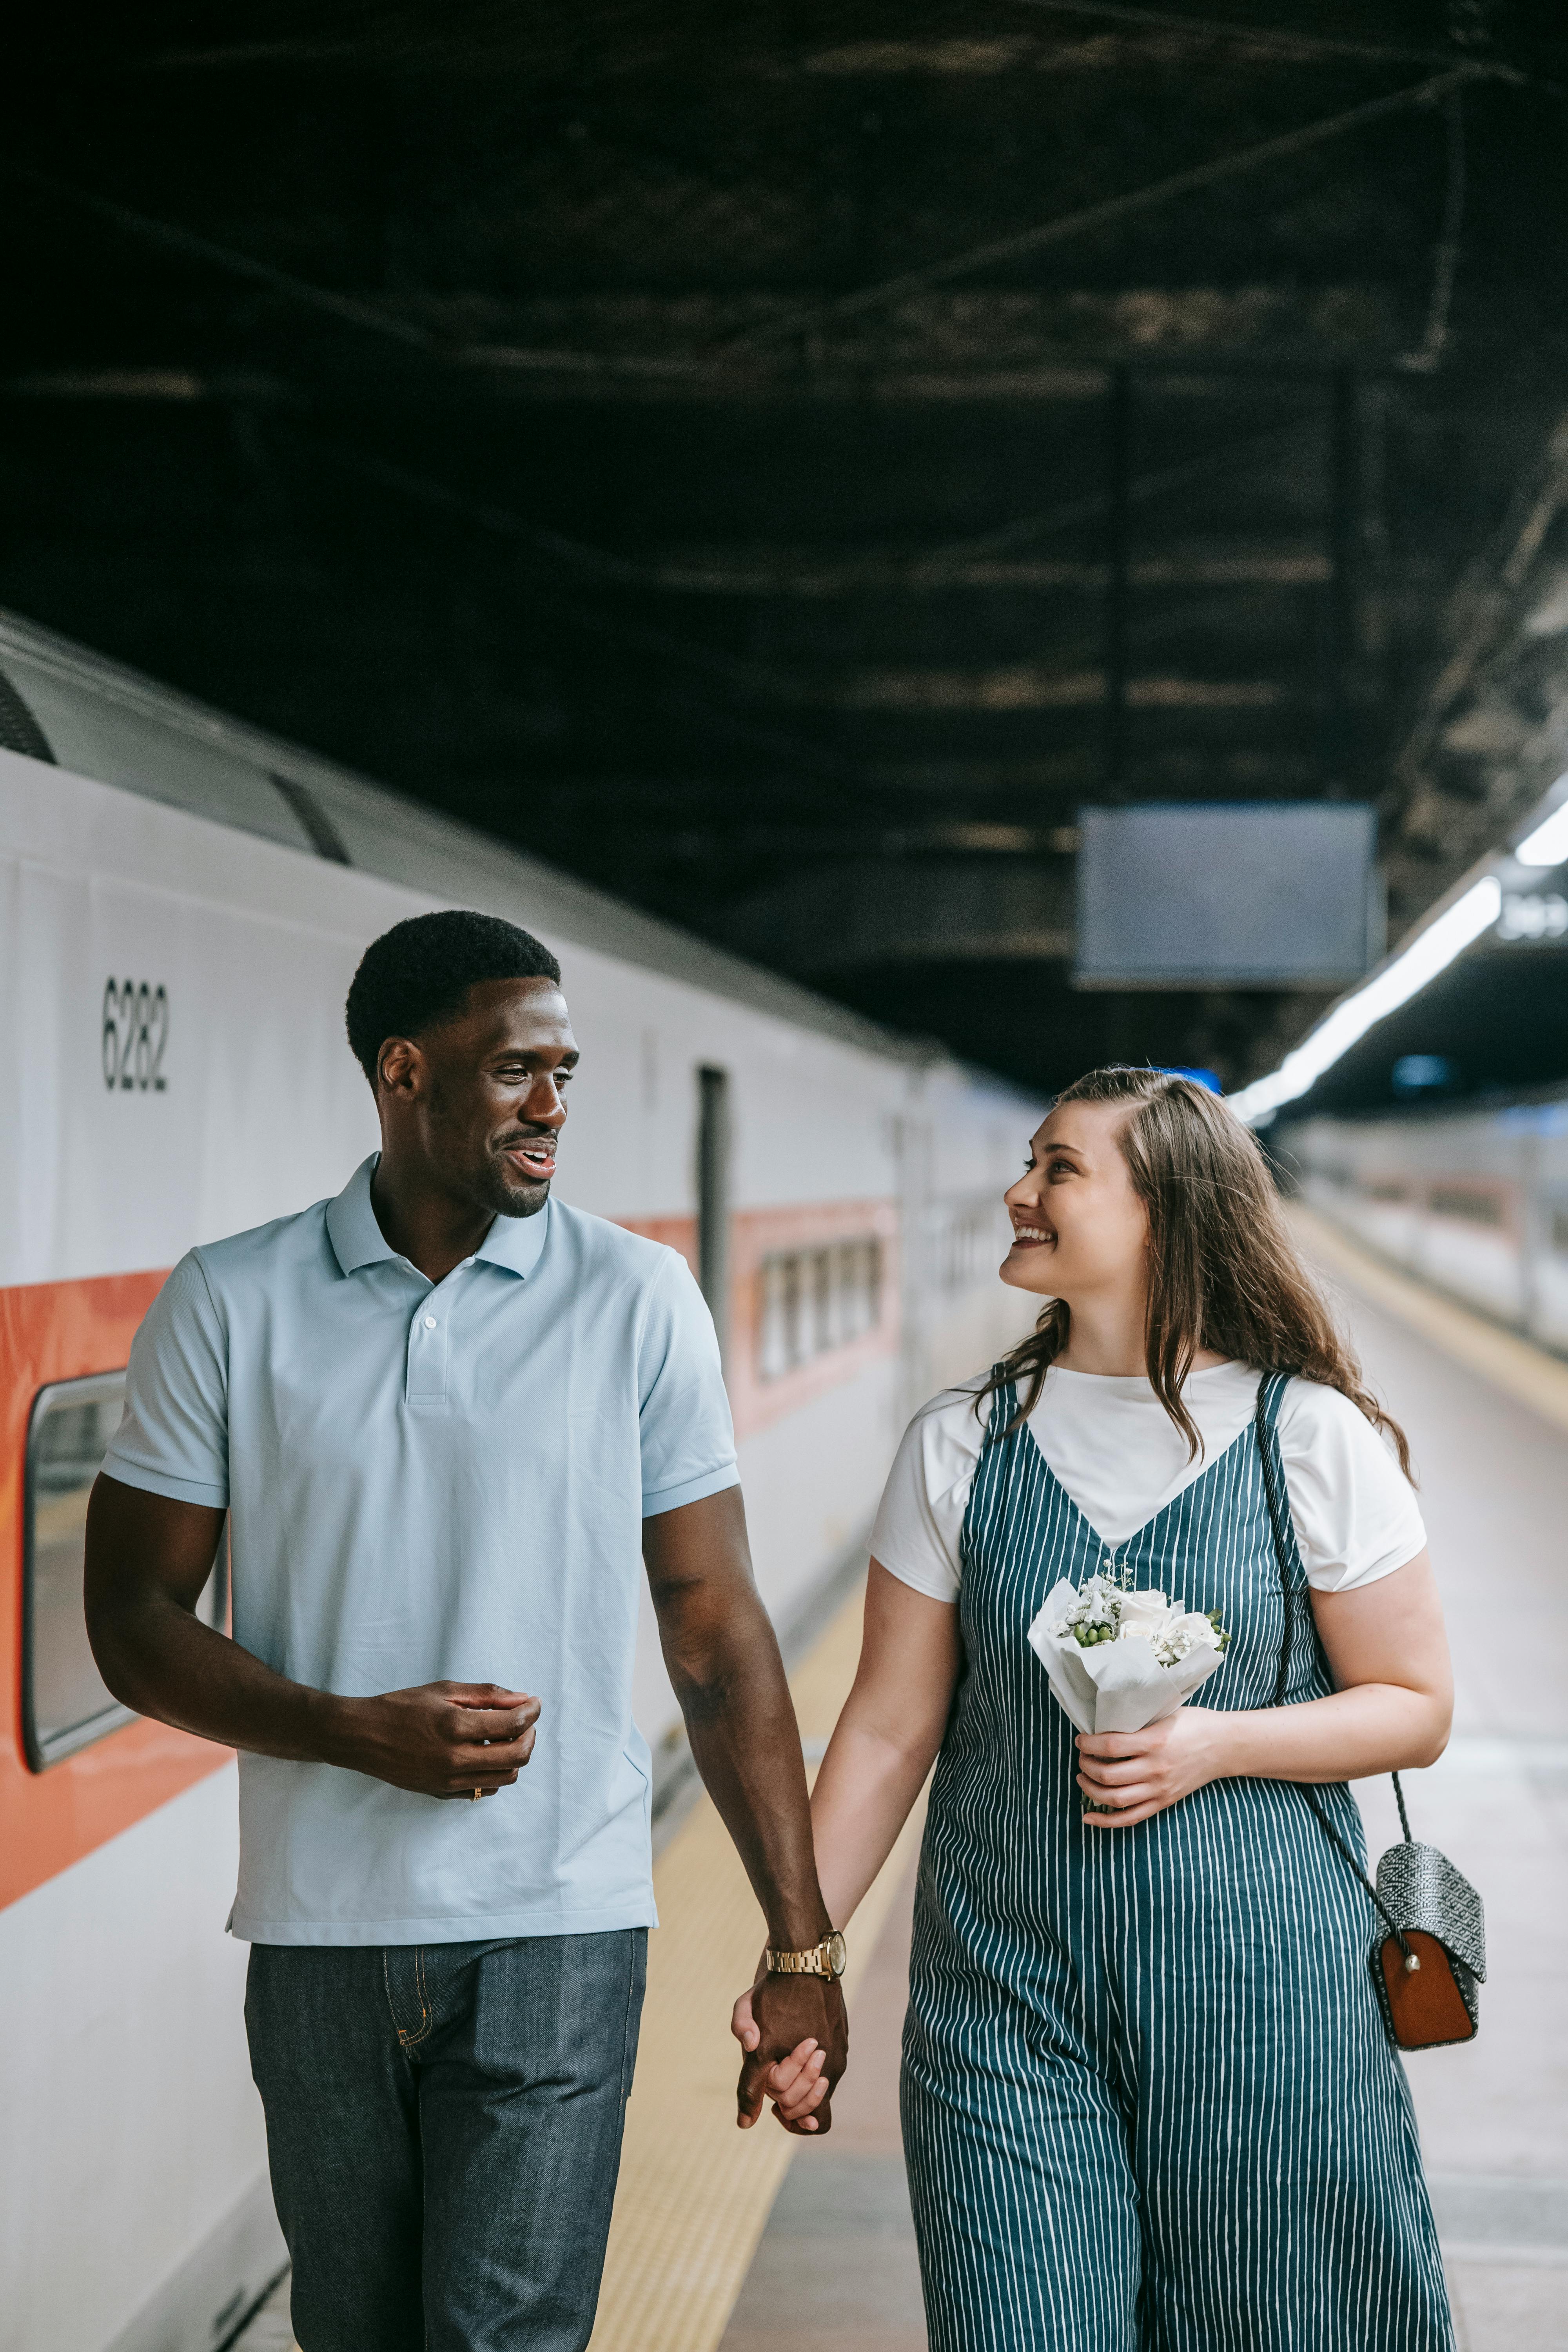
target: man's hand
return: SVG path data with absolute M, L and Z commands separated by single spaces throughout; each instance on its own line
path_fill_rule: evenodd
M 831 2093 L 846 2069 L 848 2029 L 840 1983 L 814 1976 L 760 1974 L 752 1988 L 735 2003 L 731 2028 L 746 2052 L 738 2085 L 738 2126 L 747 2130 L 758 2120 L 765 2102 L 772 2099 L 775 2116 L 788 2130 L 803 2136 L 831 2130 Z
M 514 1781 L 532 1751 L 541 1702 L 528 1695 L 487 1683 L 445 1682 L 365 1697 L 350 1697 L 295 1684 L 195 1617 L 195 1608 L 213 1565 L 225 1521 L 222 1510 L 152 1495 L 100 1473 L 88 1511 L 84 1601 L 95 1660 L 110 1691 L 136 1711 L 247 1752 L 360 1771 L 412 1792 L 443 1800 L 490 1793 Z
M 740 1489 L 733 1487 L 644 1521 L 644 1552 L 665 1657 L 700 1774 L 737 1847 L 762 1908 L 772 1948 L 807 1951 L 832 1930 L 817 1878 L 801 1739 L 775 1636 L 752 1578 Z M 793 2060 L 807 2065 L 821 2053 L 813 2079 L 824 2086 L 814 2128 L 828 2129 L 831 2089 L 844 2070 L 848 2037 L 839 1986 L 822 1978 L 763 1978 L 753 1990 L 752 2028 L 757 2038 L 742 2069 L 738 2120 L 746 2126 L 761 2114 L 772 2069 Z
M 476 1789 L 487 1796 L 514 1782 L 532 1753 L 542 1703 L 535 1697 L 491 1685 L 443 1681 L 370 1697 L 339 1700 L 342 1727 L 340 1749 L 328 1759 L 414 1793 L 444 1799 L 471 1799 Z

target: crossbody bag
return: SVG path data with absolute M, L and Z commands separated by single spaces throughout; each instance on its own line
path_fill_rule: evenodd
M 1486 1976 L 1483 1906 L 1478 1893 L 1437 1848 L 1414 1841 L 1398 1774 L 1392 1776 L 1404 1837 L 1378 1863 L 1375 1883 L 1365 1875 L 1352 1850 L 1331 1821 L 1315 1786 L 1297 1783 L 1320 1826 L 1371 1900 L 1375 1916 L 1368 1962 L 1389 2037 L 1403 2051 L 1441 2046 L 1473 2040 L 1479 2027 L 1479 1985 Z M 1281 1589 L 1284 1622 L 1274 1705 L 1285 1704 L 1296 1610 L 1285 1537 L 1287 1500 L 1280 1493 L 1265 1409 L 1266 1381 L 1260 1383 L 1254 1425 Z

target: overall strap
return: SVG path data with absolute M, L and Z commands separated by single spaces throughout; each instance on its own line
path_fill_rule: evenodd
M 1261 1374 L 1258 1396 L 1258 1415 L 1265 1430 L 1273 1431 L 1277 1429 L 1279 1414 L 1292 1376 L 1289 1371 L 1268 1370 Z
M 1287 1686 L 1294 1616 L 1289 1567 L 1289 1549 L 1286 1541 L 1288 1498 L 1282 1494 L 1273 1423 L 1289 1375 L 1267 1372 L 1259 1382 L 1254 1428 L 1277 1562 L 1279 1570 L 1284 1617 L 1274 1705 L 1283 1705 Z M 1408 1967 L 1415 1964 L 1405 1934 L 1384 1906 L 1373 1882 L 1365 1874 L 1349 1846 L 1331 1822 L 1313 1786 L 1302 1782 L 1299 1785 L 1319 1824 L 1365 1891 L 1400 1948 Z M 1411 1836 L 1397 1774 L 1393 1777 L 1406 1842 Z
M 1287 1542 L 1288 1500 L 1280 1492 L 1275 1423 L 1289 1375 L 1265 1373 L 1259 1381 L 1254 1421 L 1254 1429 L 1280 1585 L 1283 1612 L 1283 1624 L 1280 1654 L 1272 1705 L 1283 1705 L 1288 1685 L 1295 1612 L 1292 1603 L 1289 1561 L 1292 1546 Z
M 986 1419 L 985 1445 L 1001 1442 L 1008 1434 L 1008 1426 L 1016 1412 L 1018 1402 L 1016 1381 L 1004 1381 L 993 1393 L 990 1412 Z M 1001 1369 L 1000 1365 L 993 1366 L 993 1375 Z

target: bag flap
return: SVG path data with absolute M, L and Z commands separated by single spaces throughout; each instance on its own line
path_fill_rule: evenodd
M 1482 1983 L 1486 1979 L 1484 1911 L 1479 1893 L 1438 1849 L 1419 1843 L 1403 1843 L 1389 1849 L 1379 1862 L 1376 1877 L 1379 1899 L 1402 1929 L 1417 1928 L 1433 1936 Z

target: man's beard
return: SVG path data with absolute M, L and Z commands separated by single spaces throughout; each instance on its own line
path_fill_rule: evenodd
M 548 1202 L 552 1179 L 542 1179 L 516 1183 L 509 1180 L 500 1163 L 493 1159 L 486 1162 L 479 1189 L 480 1200 L 498 1214 L 512 1218 L 523 1218 L 538 1213 Z

